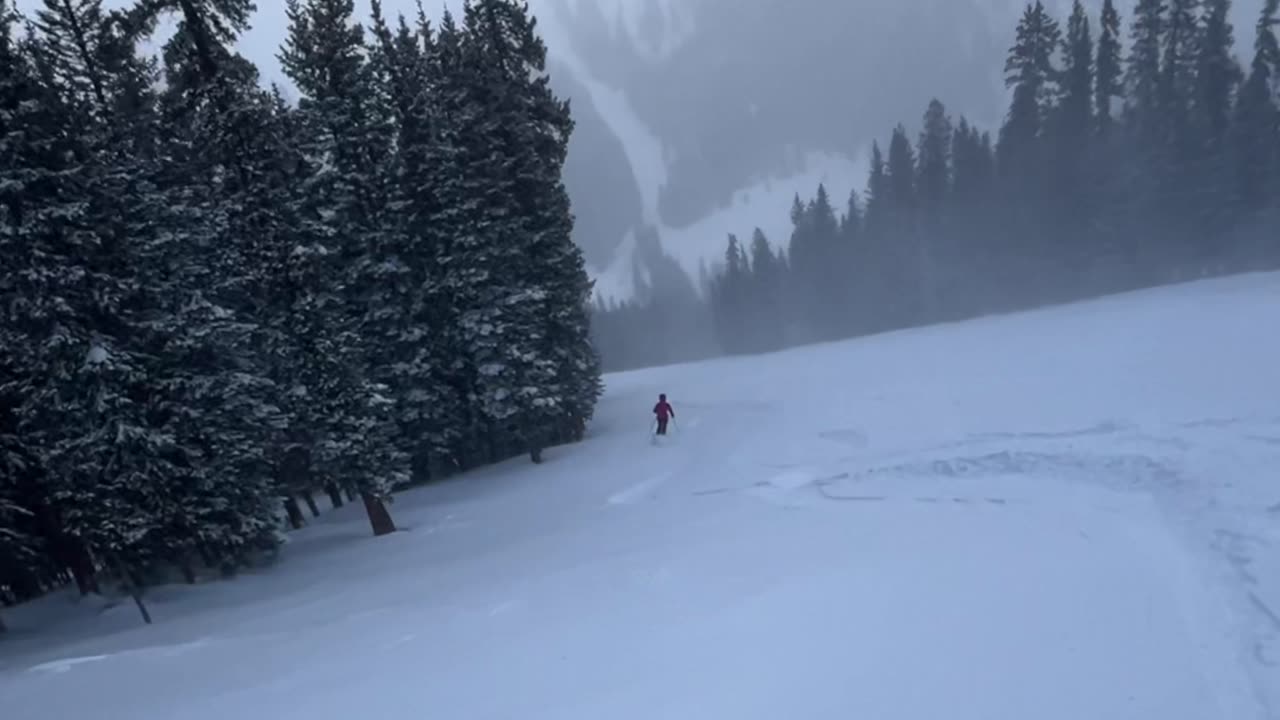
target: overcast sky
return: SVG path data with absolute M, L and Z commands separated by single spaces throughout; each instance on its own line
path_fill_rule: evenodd
M 275 57 L 283 40 L 287 24 L 284 0 L 257 0 L 258 11 L 253 21 L 253 27 L 240 41 L 240 51 L 258 66 L 268 81 L 289 85 L 288 80 L 281 75 Z M 529 0 L 531 8 L 539 16 L 545 39 L 550 45 L 558 39 L 552 9 L 555 4 L 546 0 Z M 401 13 L 413 18 L 417 12 L 415 0 L 383 0 L 384 12 L 390 19 Z M 446 5 L 458 13 L 463 0 L 425 0 L 421 3 L 428 13 L 441 14 Z M 16 7 L 25 14 L 32 14 L 35 9 L 42 6 L 42 0 L 16 0 Z M 369 0 L 356 0 L 357 16 L 363 22 L 369 17 Z M 104 0 L 104 6 L 112 8 L 131 6 L 133 0 Z M 633 0 L 603 0 L 608 3 L 629 2 Z

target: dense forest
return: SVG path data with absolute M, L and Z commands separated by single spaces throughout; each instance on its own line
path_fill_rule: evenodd
M 709 353 L 687 329 L 710 323 L 723 353 L 749 353 L 1012 310 L 1202 277 L 1280 267 L 1280 9 L 1280 0 L 1267 0 L 1251 34 L 1252 48 L 1239 50 L 1229 18 L 1230 0 L 1140 0 L 1126 23 L 1109 0 L 1095 19 L 1077 1 L 1065 25 L 1038 2 L 1026 6 L 1004 68 L 1012 103 L 996 135 L 950 117 L 941 100 L 930 101 L 914 139 L 903 124 L 893 129 L 887 148 L 877 143 L 865 192 L 832 199 L 821 186 L 811 200 L 795 199 L 791 237 L 776 245 L 756 230 L 749 239 L 730 235 L 723 261 L 710 271 L 698 300 L 646 296 L 620 304 L 597 299 L 594 326 L 607 370 L 648 364 L 656 346 L 667 350 L 662 360 L 694 359 Z
M 560 174 L 573 124 L 568 105 L 550 91 L 535 21 L 518 0 L 470 0 L 460 16 L 385 19 L 377 0 L 367 25 L 354 18 L 353 0 L 287 0 L 290 25 L 278 58 L 300 97 L 291 103 L 233 48 L 255 9 L 251 0 L 141 0 L 122 10 L 105 10 L 100 0 L 49 0 L 28 18 L 0 0 L 0 553 L 0 600 L 16 603 L 72 581 L 85 593 L 122 587 L 136 597 L 148 583 L 228 574 L 272 556 L 288 523 L 300 527 L 318 503 L 362 502 L 376 535 L 396 529 L 388 504 L 395 489 L 526 453 L 537 463 L 545 447 L 581 439 L 601 391 L 600 364 L 589 338 L 590 281 L 570 236 L 573 220 Z

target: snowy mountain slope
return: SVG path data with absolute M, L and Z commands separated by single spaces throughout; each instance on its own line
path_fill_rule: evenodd
M 464 718 L 838 718 L 998 720 L 1262 720 L 1280 712 L 1279 488 L 1274 481 L 1280 450 L 1280 341 L 1266 331 L 1280 312 L 1280 275 L 1266 274 L 1161 289 L 1049 310 L 967 322 L 773 354 L 614 375 L 586 443 L 549 452 L 542 467 L 516 462 L 401 496 L 393 509 L 406 531 L 375 541 L 356 509 L 343 509 L 294 536 L 282 567 L 232 582 L 153 592 L 154 626 L 140 627 L 130 606 L 74 613 L 64 597 L 7 613 L 15 635 L 0 642 L 0 691 L 8 717 L 183 718 L 397 718 L 427 714 Z M 657 447 L 647 439 L 648 412 L 658 391 L 670 394 L 678 413 L 674 434 Z

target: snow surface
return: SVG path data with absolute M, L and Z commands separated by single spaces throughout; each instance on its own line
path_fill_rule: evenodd
M 792 226 L 790 210 L 796 196 L 806 203 L 815 196 L 819 184 L 825 185 L 834 208 L 839 213 L 845 212 L 850 192 L 864 185 L 869 165 L 864 157 L 852 160 L 840 154 L 810 153 L 803 160 L 802 169 L 788 175 L 759 180 L 749 188 L 735 192 L 730 203 L 686 226 L 670 226 L 660 220 L 649 223 L 658 228 L 659 242 L 664 254 L 675 260 L 695 284 L 702 266 L 710 270 L 723 261 L 728 234 L 735 234 L 741 242 L 749 243 L 755 228 L 761 228 L 776 251 L 788 249 Z M 594 291 L 605 298 L 621 301 L 629 299 L 635 294 L 634 271 L 637 262 L 636 245 L 630 233 L 616 249 L 610 262 L 602 269 L 588 267 L 588 272 L 595 284 Z M 646 194 L 646 208 L 652 201 L 654 210 L 645 213 L 656 220 L 656 194 Z M 645 152 L 636 157 L 653 157 Z M 637 179 L 641 180 L 645 173 L 637 173 Z
M 149 598 L 156 625 L 141 627 L 133 607 L 55 597 L 5 614 L 14 632 L 0 643 L 0 690 L 5 716 L 30 720 L 91 716 L 98 720 L 269 718 L 836 718 L 998 720 L 1249 720 L 1275 717 L 1280 707 L 1280 529 L 1278 392 L 1280 275 L 1265 274 L 1144 292 L 1094 302 L 784 352 L 614 375 L 586 442 L 548 452 L 543 466 L 518 461 L 400 496 L 392 509 L 405 532 L 374 540 L 358 507 L 333 512 L 292 537 L 281 566 L 233 581 L 154 590 Z M 672 435 L 655 447 L 646 433 L 656 393 L 668 393 L 678 413 Z

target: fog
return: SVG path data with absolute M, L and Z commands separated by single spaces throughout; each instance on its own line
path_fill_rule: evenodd
M 574 239 L 583 251 L 604 306 L 628 301 L 643 307 L 658 297 L 668 304 L 708 296 L 709 280 L 725 257 L 725 237 L 734 232 L 745 243 L 760 226 L 775 252 L 788 252 L 792 193 L 811 199 L 820 181 L 826 183 L 838 216 L 850 190 L 866 190 L 867 154 L 873 141 L 887 151 L 891 132 L 900 123 L 915 146 L 926 105 L 936 97 L 953 125 L 962 118 L 995 137 L 1009 108 L 1003 68 L 1024 3 L 1017 0 L 573 0 L 529 0 L 548 45 L 553 85 L 571 100 L 576 124 L 565 174 L 576 218 Z M 241 51 L 261 68 L 265 80 L 288 87 L 275 58 L 286 24 L 284 2 L 261 2 L 253 29 L 242 38 Z M 1236 51 L 1247 69 L 1261 0 L 1236 0 L 1232 6 Z M 719 351 L 717 344 L 690 330 L 663 353 L 653 361 L 667 361 Z M 1119 0 L 1122 49 L 1129 51 L 1133 0 Z M 669 322 L 671 311 L 654 311 L 654 325 L 707 328 L 710 319 Z M 383 0 L 387 15 L 417 13 L 415 0 Z M 1045 3 L 1065 33 L 1069 0 Z M 1095 43 L 1102 0 L 1085 0 Z M 627 346 L 654 334 L 654 328 L 630 328 Z M 38 0 L 18 0 L 18 8 L 30 10 Z M 368 0 L 357 0 L 358 13 L 368 15 Z M 427 1 L 428 14 L 445 5 Z
M 596 271 L 608 264 L 627 232 L 655 219 L 644 217 L 642 192 L 658 193 L 658 221 L 665 227 L 687 227 L 727 203 L 733 193 L 769 177 L 793 173 L 800 158 L 813 151 L 856 157 L 875 139 L 885 140 L 896 123 L 916 124 L 930 98 L 938 96 L 955 116 L 963 115 L 982 127 L 996 127 L 1006 108 L 1001 68 L 1023 3 L 1018 0 L 802 0 L 529 0 L 549 47 L 555 85 L 573 101 L 577 126 L 567 178 L 578 219 L 576 239 Z M 621 91 L 643 127 L 660 143 L 665 178 L 633 167 L 627 156 L 649 151 L 630 128 L 609 127 L 586 84 L 592 82 Z M 287 23 L 283 0 L 262 0 L 253 27 L 243 38 L 240 50 L 262 70 L 266 79 L 288 87 L 275 57 Z M 1238 0 L 1233 4 L 1238 39 L 1248 42 L 1262 0 Z M 416 14 L 416 0 L 383 0 L 386 14 Z M 1050 0 L 1058 19 L 1065 18 L 1071 2 Z M 423 2 L 428 14 L 461 3 Z M 18 8 L 30 11 L 40 0 L 17 0 Z M 1125 20 L 1133 0 L 1122 0 L 1117 4 Z M 1102 0 L 1085 0 L 1095 18 Z M 368 0 L 357 0 L 359 14 L 368 14 Z M 641 187 L 662 180 L 664 187 Z M 751 228 L 723 228 L 745 233 Z

